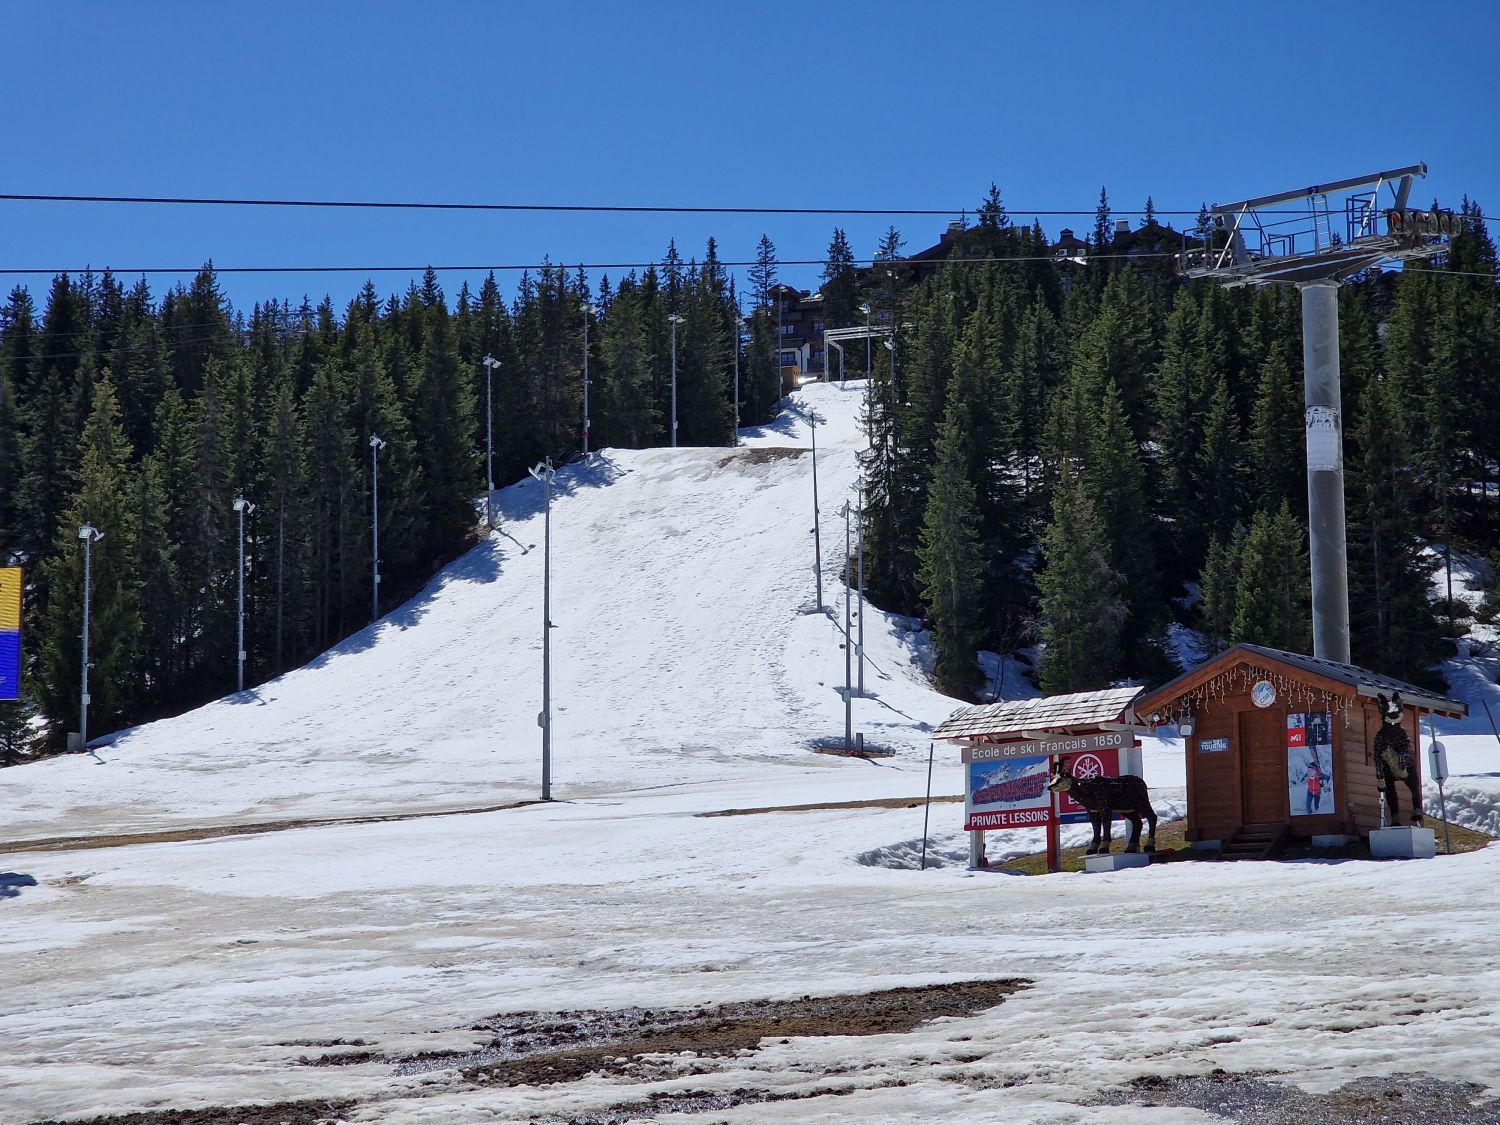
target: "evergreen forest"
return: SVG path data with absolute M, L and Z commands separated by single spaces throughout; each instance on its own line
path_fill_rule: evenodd
M 541 459 L 564 463 L 582 450 L 584 346 L 590 375 L 590 449 L 668 445 L 674 322 L 679 444 L 731 445 L 737 425 L 769 421 L 780 410 L 776 248 L 763 237 L 743 296 L 710 239 L 700 261 L 669 246 L 661 263 L 613 282 L 558 265 L 523 275 L 509 301 L 492 276 L 450 298 L 432 271 L 402 294 L 382 298 L 370 282 L 346 308 L 269 300 L 246 313 L 230 307 L 211 267 L 160 296 L 107 274 L 57 275 L 41 309 L 21 286 L 0 307 L 0 561 L 25 567 L 23 707 L 0 706 L 0 763 L 60 749 L 78 719 L 84 567 L 79 527 L 91 523 L 90 731 L 98 734 L 193 707 L 235 688 L 240 497 L 255 505 L 244 517 L 247 688 L 303 663 L 370 622 L 373 607 L 372 484 L 378 484 L 379 609 L 391 610 L 479 537 L 487 433 L 492 433 L 496 487 L 517 481 Z M 1151 216 L 1135 230 L 1115 232 L 1103 193 L 1086 257 L 1057 258 L 1041 225 L 1013 225 L 994 186 L 942 261 L 908 259 L 893 228 L 865 267 L 835 229 L 821 283 L 827 327 L 864 325 L 863 303 L 895 331 L 868 371 L 862 518 L 868 598 L 881 608 L 924 618 L 933 632 L 938 686 L 958 698 L 988 698 L 976 653 L 1037 647 L 1036 681 L 1049 693 L 1173 676 L 1172 629 L 1196 629 L 1210 653 L 1239 640 L 1310 651 L 1300 309 L 1295 287 L 1227 288 L 1178 278 L 1171 262 L 1182 236 Z M 1425 685 L 1471 611 L 1441 590 L 1447 549 L 1488 557 L 1500 542 L 1500 337 L 1495 250 L 1478 206 L 1466 201 L 1448 253 L 1420 268 L 1355 277 L 1339 293 L 1353 661 Z M 23 724 L 33 709 L 45 718 L 39 739 Z

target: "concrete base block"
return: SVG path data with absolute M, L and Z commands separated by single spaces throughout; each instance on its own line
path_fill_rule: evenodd
M 1311 840 L 1311 846 L 1315 848 L 1340 848 L 1356 842 L 1358 837 L 1342 834 L 1326 834 L 1324 835 L 1312 835 Z
M 1147 853 L 1115 853 L 1084 857 L 1084 869 L 1086 873 L 1100 873 L 1148 866 L 1151 856 Z
M 1433 858 L 1436 854 L 1435 831 L 1429 828 L 1415 827 L 1393 827 L 1373 830 L 1369 834 L 1369 846 L 1372 857 L 1385 858 Z

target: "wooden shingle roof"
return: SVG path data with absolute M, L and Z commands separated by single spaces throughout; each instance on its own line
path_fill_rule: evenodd
M 1050 732 L 1098 726 L 1102 724 L 1128 722 L 1134 718 L 1133 702 L 1143 689 L 1137 687 L 1123 687 L 966 707 L 958 710 L 936 728 L 932 737 L 939 739 L 966 739 L 1020 736 L 1028 732 Z
M 1378 694 L 1400 693 L 1405 705 L 1446 715 L 1467 716 L 1468 706 L 1461 701 L 1442 697 L 1416 685 L 1357 666 L 1323 658 L 1244 643 L 1236 645 L 1142 697 L 1139 701 L 1142 714 L 1148 717 L 1150 712 L 1168 706 L 1217 671 L 1239 662 L 1262 666 L 1270 665 L 1293 671 L 1313 680 L 1341 685 L 1354 689 L 1352 695 L 1374 698 Z

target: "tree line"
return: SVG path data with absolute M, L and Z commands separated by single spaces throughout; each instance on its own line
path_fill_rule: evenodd
M 896 268 L 883 299 L 901 327 L 889 363 L 873 372 L 865 511 L 867 575 L 878 603 L 930 619 L 937 649 L 936 676 L 945 691 L 971 699 L 983 691 L 976 650 L 1010 651 L 1039 640 L 1038 684 L 1046 691 L 1086 690 L 1124 679 L 1159 681 L 1173 674 L 1174 630 L 1196 628 L 1212 652 L 1241 640 L 1305 652 L 1311 648 L 1300 304 L 1293 286 L 1230 289 L 1174 276 L 1170 255 L 1182 237 L 1155 222 L 1116 237 L 1102 195 L 1087 264 L 1034 261 L 1047 245 L 1039 229 L 1011 226 L 993 190 L 976 226 L 960 236 L 951 257 L 975 259 L 903 288 Z M 1477 205 L 1464 200 L 1461 227 L 1444 257 L 1401 272 L 1371 272 L 1342 285 L 1339 300 L 1352 660 L 1419 684 L 1439 684 L 1433 665 L 1453 651 L 1445 638 L 1463 633 L 1464 603 L 1430 594 L 1451 549 L 1492 556 L 1500 534 L 1500 335 L 1493 245 Z
M 45 749 L 56 749 L 78 725 L 84 562 L 79 526 L 90 523 L 104 535 L 91 545 L 90 730 L 105 731 L 188 709 L 235 687 L 239 497 L 255 505 L 245 522 L 247 683 L 259 683 L 303 662 L 370 622 L 372 599 L 372 483 L 378 485 L 381 605 L 394 607 L 476 539 L 476 500 L 485 488 L 486 402 L 490 404 L 496 486 L 519 480 L 539 460 L 565 461 L 581 449 L 585 318 L 589 322 L 591 448 L 669 444 L 671 331 L 677 316 L 677 439 L 684 444 L 729 444 L 734 434 L 733 370 L 740 351 L 740 421 L 768 421 L 782 396 L 772 317 L 750 317 L 753 332 L 742 332 L 735 286 L 710 239 L 703 261 L 684 261 L 672 245 L 659 265 L 592 290 L 581 272 L 550 266 L 521 277 L 514 300 L 504 301 L 493 274 L 450 304 L 434 273 L 383 301 L 369 283 L 339 316 L 331 304 L 258 303 L 246 318 L 225 300 L 211 266 L 155 301 L 144 279 L 127 288 L 110 274 L 55 277 L 42 311 L 19 286 L 0 309 L 0 561 L 26 566 L 24 657 L 28 698 L 46 719 Z M 0 761 L 25 749 L 28 707 L 0 706 Z M 763 272 L 774 283 L 774 252 L 767 243 Z
M 42 311 L 21 287 L 0 308 L 0 558 L 27 564 L 25 662 L 51 749 L 77 724 L 83 565 L 78 526 L 93 523 L 91 730 L 105 730 L 184 710 L 234 686 L 238 496 L 256 505 L 246 522 L 247 682 L 260 682 L 301 663 L 370 621 L 372 471 L 378 473 L 382 605 L 394 606 L 474 541 L 489 401 L 497 486 L 517 480 L 539 459 L 566 460 L 580 448 L 586 317 L 592 448 L 669 445 L 671 340 L 676 321 L 678 442 L 690 446 L 731 444 L 735 426 L 772 419 L 781 401 L 774 245 L 764 237 L 749 275 L 748 316 L 711 239 L 700 263 L 669 246 L 661 264 L 592 290 L 583 271 L 545 266 L 504 301 L 493 276 L 449 302 L 434 274 L 383 301 L 370 283 L 343 309 L 272 301 L 238 314 L 221 293 L 211 266 L 156 300 L 143 280 L 127 288 L 109 274 L 55 277 Z M 984 693 L 975 653 L 1040 644 L 1039 684 L 1051 692 L 1171 675 L 1173 629 L 1197 628 L 1213 648 L 1244 639 L 1302 651 L 1310 645 L 1299 305 L 1295 288 L 1228 289 L 1176 277 L 1170 260 L 1182 237 L 1155 220 L 1116 236 L 1102 191 L 1086 262 L 1054 258 L 1040 225 L 1012 225 L 994 185 L 942 262 L 907 260 L 899 231 L 887 230 L 872 266 L 859 267 L 843 230 L 833 231 L 821 284 L 828 327 L 864 324 L 866 303 L 893 332 L 868 373 L 862 521 L 869 595 L 876 604 L 931 621 L 939 687 L 968 699 Z M 1371 273 L 1340 291 L 1352 646 L 1356 663 L 1427 683 L 1461 610 L 1430 598 L 1435 543 L 1491 551 L 1499 528 L 1500 328 L 1495 296 L 1495 252 L 1477 206 L 1465 201 L 1463 230 L 1433 272 Z M 21 708 L 0 708 L 0 749 L 15 749 Z

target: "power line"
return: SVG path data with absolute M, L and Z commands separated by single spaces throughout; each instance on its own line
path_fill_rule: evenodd
M 0 193 L 0 201 L 169 205 L 459 211 L 660 214 L 947 216 L 979 213 L 976 207 L 938 208 L 777 207 L 590 204 L 496 203 L 454 203 L 403 201 L 278 199 L 247 198 Z M 1085 216 L 1098 214 L 1098 208 L 1074 209 L 1022 209 L 1005 205 L 1006 215 L 1043 216 Z M 1198 216 L 1202 209 L 1171 210 L 1152 207 L 1153 215 Z M 1110 215 L 1145 215 L 1145 209 L 1110 208 Z M 1283 214 L 1312 214 L 1311 209 L 1290 209 L 1273 212 Z
M 652 261 L 597 263 L 567 263 L 555 262 L 520 264 L 337 266 L 219 266 L 119 268 L 114 267 L 56 268 L 18 268 L 0 267 L 0 276 L 76 274 L 90 269 L 115 275 L 160 274 L 196 274 L 206 268 L 217 274 L 282 273 L 386 273 L 459 272 L 573 270 L 623 270 L 661 268 L 664 264 L 660 258 Z M 936 258 L 930 259 L 854 259 L 852 265 L 863 268 L 1019 262 L 1053 262 L 1063 260 L 1053 255 Z M 1175 253 L 1154 252 L 1133 254 L 1090 254 L 1086 261 L 1175 258 Z M 692 262 L 682 264 L 684 270 L 695 266 L 700 269 L 711 264 L 724 269 L 753 267 L 758 264 L 755 260 L 742 261 Z M 827 258 L 776 260 L 777 267 L 827 266 Z

